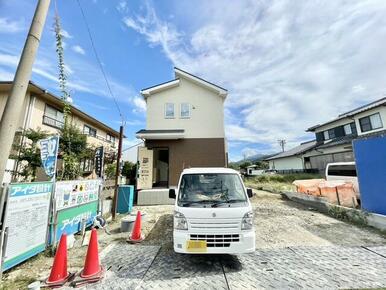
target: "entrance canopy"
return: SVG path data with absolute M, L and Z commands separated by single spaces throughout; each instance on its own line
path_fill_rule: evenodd
M 143 129 L 137 132 L 136 131 L 136 136 L 138 139 L 153 140 L 172 140 L 183 139 L 185 135 L 185 130 L 181 129 L 176 129 L 156 130 L 147 130 Z

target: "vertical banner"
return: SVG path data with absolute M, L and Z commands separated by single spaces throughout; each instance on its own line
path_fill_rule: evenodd
M 41 157 L 42 164 L 46 174 L 51 178 L 55 176 L 56 171 L 56 167 L 57 157 L 59 145 L 59 136 L 52 136 L 52 137 L 45 139 L 43 139 L 39 141 L 40 145 Z
M 104 148 L 105 147 L 101 146 L 97 148 L 96 147 L 95 156 L 95 170 L 96 174 L 98 177 L 102 177 L 103 175 L 104 156 Z
M 50 203 L 53 186 L 51 182 L 36 182 L 34 183 L 27 183 L 13 184 L 9 185 L 7 208 L 5 213 L 4 228 L 8 228 L 8 236 L 5 250 L 2 271 L 6 270 L 45 250 L 46 246 L 47 224 L 49 213 Z

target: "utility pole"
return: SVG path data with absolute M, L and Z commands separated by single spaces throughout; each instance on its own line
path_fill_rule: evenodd
M 113 199 L 112 210 L 112 220 L 115 220 L 116 214 L 117 205 L 118 185 L 119 178 L 120 172 L 120 163 L 122 151 L 123 130 L 123 126 L 121 124 L 120 129 L 119 137 L 118 150 L 117 163 L 116 167 L 115 186 Z
M 279 140 L 278 141 L 278 142 L 281 148 L 282 148 L 282 152 L 286 151 L 285 150 L 286 139 L 285 141 L 285 139 L 281 139 Z
M 23 108 L 26 93 L 31 76 L 32 68 L 39 45 L 46 18 L 50 3 L 50 0 L 39 0 L 35 12 L 26 41 L 24 46 L 11 88 L 0 123 L 0 185 L 1 185 L 5 172 L 7 160 L 11 151 L 14 138 Z

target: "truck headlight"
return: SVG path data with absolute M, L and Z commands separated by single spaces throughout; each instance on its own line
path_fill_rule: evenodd
M 253 212 L 247 212 L 242 219 L 241 229 L 244 230 L 249 230 L 253 228 Z
M 182 213 L 178 212 L 175 212 L 174 215 L 174 229 L 181 230 L 188 230 L 187 221 L 185 217 Z

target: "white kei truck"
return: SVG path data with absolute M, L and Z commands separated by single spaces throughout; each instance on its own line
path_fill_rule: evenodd
M 238 254 L 255 252 L 255 234 L 253 222 L 253 211 L 248 197 L 252 197 L 252 190 L 245 188 L 241 176 L 237 171 L 226 168 L 188 168 L 181 173 L 177 189 L 169 189 L 169 197 L 175 199 L 173 240 L 175 252 L 189 254 Z

